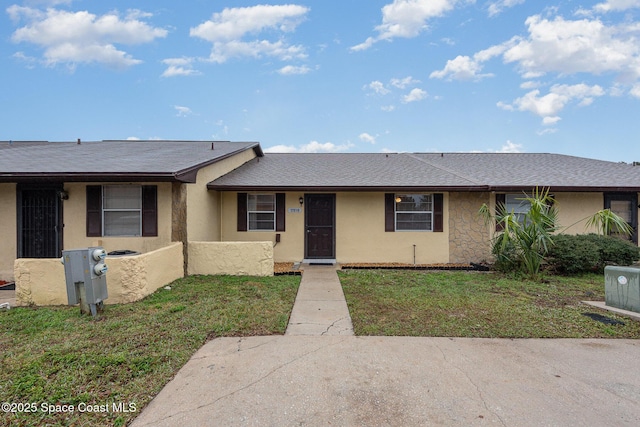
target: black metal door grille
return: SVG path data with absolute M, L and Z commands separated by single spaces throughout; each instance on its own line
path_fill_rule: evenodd
M 60 221 L 61 217 L 58 191 L 54 189 L 21 189 L 19 237 L 20 241 L 19 257 L 28 258 L 54 258 L 60 256 Z

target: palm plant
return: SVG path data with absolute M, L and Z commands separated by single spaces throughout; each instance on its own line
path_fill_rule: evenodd
M 484 218 L 486 223 L 495 223 L 500 232 L 496 234 L 492 241 L 492 252 L 496 257 L 496 265 L 506 270 L 515 270 L 522 271 L 534 279 L 539 275 L 545 259 L 553 243 L 553 234 L 560 230 L 557 224 L 558 212 L 548 188 L 544 189 L 536 187 L 530 196 L 526 195 L 519 200 L 530 205 L 529 211 L 524 214 L 509 212 L 504 204 L 499 204 L 494 215 L 485 203 L 480 207 L 479 214 Z M 604 209 L 597 212 L 592 216 L 587 218 L 586 226 L 596 228 L 601 235 L 608 235 L 613 233 L 630 236 L 634 230 L 623 218 L 608 209 Z
M 557 217 L 558 213 L 548 189 L 535 188 L 531 196 L 524 195 L 520 200 L 524 203 L 528 203 L 531 209 L 525 214 L 517 214 L 513 211 L 509 212 L 504 204 L 499 204 L 496 208 L 496 212 L 494 216 L 486 204 L 481 207 L 479 212 L 486 222 L 495 222 L 501 232 L 495 236 L 492 242 L 492 251 L 497 259 L 497 264 L 506 269 L 516 269 L 524 271 L 527 275 L 534 277 L 538 276 L 546 256 L 553 242 L 553 233 L 557 231 Z

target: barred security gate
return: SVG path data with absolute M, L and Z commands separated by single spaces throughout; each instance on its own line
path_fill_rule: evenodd
M 59 196 L 62 186 L 22 185 L 18 187 L 18 258 L 56 258 L 61 256 L 62 240 L 62 202 Z

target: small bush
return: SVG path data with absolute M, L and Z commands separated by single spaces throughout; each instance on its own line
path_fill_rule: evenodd
M 629 265 L 640 259 L 640 248 L 628 241 L 613 237 L 593 234 L 585 235 L 558 235 L 553 238 L 554 245 L 550 249 L 546 260 L 549 268 L 563 274 L 577 274 L 585 272 L 603 272 L 605 265 Z

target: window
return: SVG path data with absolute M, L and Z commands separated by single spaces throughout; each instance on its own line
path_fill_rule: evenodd
M 275 221 L 276 211 L 275 194 L 247 194 L 247 207 L 248 231 L 275 231 Z
M 433 199 L 431 194 L 398 194 L 395 198 L 395 227 L 396 231 L 431 231 L 433 223 Z
M 424 194 L 401 194 L 385 193 L 385 232 L 406 231 L 422 231 L 443 232 L 444 228 L 444 198 L 442 193 Z
M 104 186 L 87 186 L 87 236 L 91 237 L 136 236 L 157 236 L 157 186 L 125 185 L 106 185 Z
M 524 218 L 529 211 L 531 207 L 530 201 L 522 200 L 528 196 L 524 194 L 505 194 L 505 208 L 507 213 L 513 212 L 520 223 L 524 222 Z
M 286 193 L 237 193 L 237 231 L 241 232 L 252 231 L 285 231 L 285 225 Z

